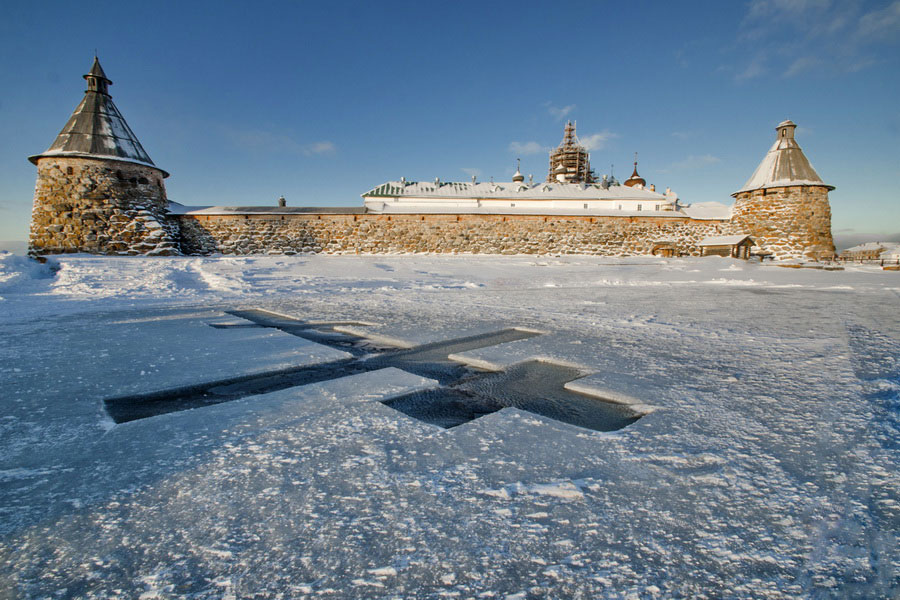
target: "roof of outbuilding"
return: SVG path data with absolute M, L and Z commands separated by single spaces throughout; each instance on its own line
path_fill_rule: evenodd
M 698 246 L 731 246 L 738 245 L 751 237 L 746 234 L 741 234 L 737 235 L 706 237 L 698 243 Z
M 44 153 L 30 157 L 29 161 L 36 164 L 40 157 L 65 156 L 122 160 L 157 168 L 134 134 L 108 94 L 103 92 L 107 86 L 91 86 L 91 79 L 97 79 L 111 85 L 96 57 L 91 69 L 84 77 L 89 81 L 88 89 L 66 124 L 53 143 Z
M 835 187 L 825 184 L 808 161 L 799 145 L 794 138 L 794 131 L 797 126 L 789 119 L 776 126 L 777 133 L 775 142 L 752 175 L 740 190 L 732 194 L 733 197 L 742 192 L 766 188 L 802 185 L 815 185 L 824 186 L 831 190 Z

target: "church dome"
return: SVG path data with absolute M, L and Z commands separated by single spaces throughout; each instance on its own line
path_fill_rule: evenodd
M 520 168 L 520 159 L 517 159 L 517 169 L 515 173 L 512 178 L 512 182 L 524 182 L 525 178 L 523 174 L 521 173 Z
M 635 153 L 634 169 L 632 174 L 623 184 L 624 186 L 631 187 L 638 186 L 638 185 L 642 187 L 646 186 L 646 181 L 642 178 L 640 176 L 637 171 L 637 153 Z

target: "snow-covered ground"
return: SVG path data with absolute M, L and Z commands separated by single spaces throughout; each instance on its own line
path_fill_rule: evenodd
M 141 258 L 61 257 L 43 266 L 0 253 L 0 598 L 83 598 L 894 598 L 900 593 L 900 273 L 859 265 L 840 271 L 783 268 L 714 257 L 695 259 L 446 256 Z M 406 416 L 378 402 L 436 383 L 393 367 L 120 424 L 107 416 L 102 399 L 342 359 L 347 354 L 274 329 L 209 326 L 246 323 L 225 310 L 262 308 L 310 321 L 358 321 L 351 331 L 415 345 L 517 326 L 544 334 L 462 353 L 456 359 L 496 370 L 534 357 L 578 366 L 592 374 L 569 385 L 645 405 L 653 410 L 626 428 L 602 434 L 508 407 L 447 431 Z

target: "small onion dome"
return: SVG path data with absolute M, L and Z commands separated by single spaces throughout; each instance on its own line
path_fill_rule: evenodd
M 637 171 L 637 161 L 635 155 L 634 169 L 632 174 L 623 184 L 624 186 L 631 187 L 639 185 L 643 187 L 646 185 L 646 181 L 640 177 Z
M 520 161 L 521 160 L 517 159 L 517 169 L 515 173 L 512 178 L 513 183 L 514 182 L 524 182 L 525 177 L 524 176 L 520 171 Z

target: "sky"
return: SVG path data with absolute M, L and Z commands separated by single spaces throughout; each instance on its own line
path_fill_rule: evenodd
M 626 179 L 637 151 L 640 175 L 659 189 L 673 188 L 684 203 L 716 201 L 726 203 L 750 176 L 774 140 L 774 126 L 788 118 L 799 124 L 796 138 L 822 179 L 837 188 L 830 194 L 835 238 L 858 241 L 900 238 L 900 0 L 752 0 L 745 2 L 398 2 L 332 2 L 66 2 L 6 3 L 0 23 L 0 71 L 6 84 L 0 102 L 0 240 L 26 240 L 36 171 L 26 159 L 47 149 L 81 99 L 95 50 L 109 79 L 113 100 L 157 166 L 172 174 L 166 181 L 169 198 L 187 205 L 274 205 L 282 194 L 292 206 L 361 206 L 360 194 L 390 179 L 509 180 L 520 157 L 523 173 L 546 178 L 549 150 L 560 143 L 566 119 L 576 120 L 579 140 L 590 149 L 594 170 Z

